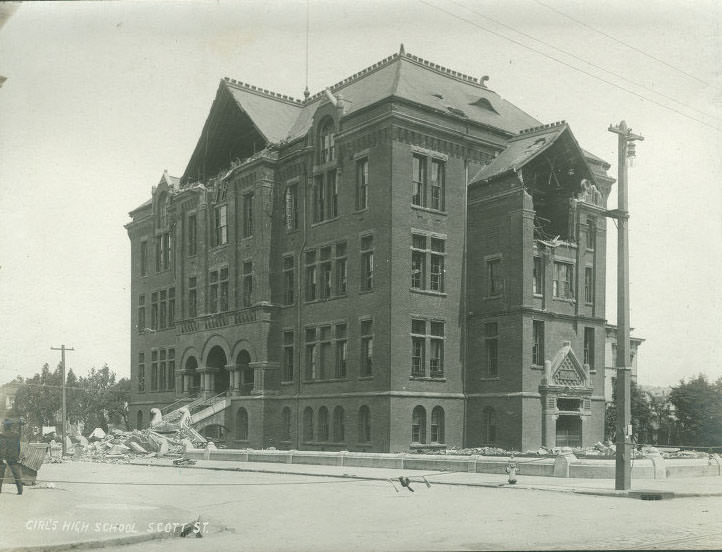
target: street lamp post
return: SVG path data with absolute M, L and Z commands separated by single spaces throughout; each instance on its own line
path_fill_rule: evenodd
M 618 223 L 617 306 L 617 348 L 616 371 L 616 455 L 615 490 L 629 490 L 631 486 L 631 474 L 632 436 L 630 382 L 631 375 L 630 356 L 630 326 L 629 279 L 628 192 L 628 159 L 634 156 L 635 150 L 634 141 L 643 140 L 643 136 L 633 134 L 624 120 L 617 126 L 610 125 L 609 131 L 618 135 L 618 209 L 607 212 L 607 216 L 617 219 Z

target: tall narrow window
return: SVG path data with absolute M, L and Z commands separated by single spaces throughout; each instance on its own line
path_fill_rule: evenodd
M 573 265 L 571 264 L 559 262 L 555 262 L 555 271 L 553 283 L 553 293 L 554 297 L 565 298 L 569 299 L 574 297 L 573 288 Z
M 222 245 L 227 243 L 228 239 L 227 210 L 227 205 L 216 206 L 214 212 L 215 234 L 215 245 L 217 246 Z
M 316 327 L 312 328 L 306 328 L 305 333 L 305 380 L 311 380 L 316 379 L 318 374 L 318 361 L 317 338 Z
M 344 411 L 341 406 L 335 406 L 333 413 L 333 441 L 339 443 L 345 441 L 345 428 Z
M 338 296 L 346 295 L 347 289 L 347 280 L 348 276 L 347 271 L 347 247 L 346 242 L 341 242 L 336 245 L 335 254 L 336 252 L 335 271 L 335 294 Z
M 168 327 L 172 327 L 175 322 L 175 288 L 171 287 L 168 291 L 168 313 L 167 317 Z
M 444 261 L 445 249 L 445 240 L 436 238 L 430 238 L 431 247 L 430 262 L 431 262 L 430 279 L 430 290 L 441 293 L 444 292 L 444 281 L 445 265 Z
M 485 343 L 487 366 L 487 377 L 498 377 L 498 324 L 495 322 L 485 324 L 484 328 L 485 338 Z
M 154 349 L 151 353 L 151 374 L 150 391 L 153 392 L 158 391 L 158 351 Z
M 252 305 L 253 283 L 253 266 L 252 262 L 244 262 L 242 266 L 242 307 L 249 307 Z
M 194 213 L 188 216 L 187 238 L 188 240 L 188 255 L 192 256 L 197 254 L 197 217 Z
M 139 272 L 141 276 L 147 275 L 148 271 L 148 244 L 147 240 L 140 241 L 140 263 Z
M 430 321 L 430 335 L 429 339 L 430 343 L 430 376 L 433 378 L 440 378 L 444 376 L 444 337 L 445 331 L 443 322 L 435 321 Z
M 532 357 L 532 364 L 538 366 L 544 366 L 544 346 L 545 335 L 544 328 L 544 322 L 539 320 L 534 320 L 532 330 L 533 328 Z
M 494 409 L 490 407 L 485 407 L 482 413 L 482 440 L 484 445 L 492 445 L 496 444 L 496 414 Z
M 585 267 L 585 304 L 593 304 L 594 300 L 594 293 L 593 272 L 593 268 L 589 267 Z
M 445 166 L 442 161 L 434 159 L 431 164 L 431 180 L 430 184 L 431 192 L 431 208 L 444 211 L 445 207 Z
M 425 444 L 426 442 L 426 412 L 423 406 L 418 405 L 414 409 L 412 415 L 412 443 Z
M 153 292 L 151 295 L 151 330 L 157 330 L 159 326 L 158 327 L 159 316 L 158 311 L 159 307 L 158 302 L 158 292 Z
M 360 443 L 366 443 L 371 441 L 371 432 L 370 411 L 368 406 L 364 405 L 359 409 L 358 424 L 358 439 Z
M 586 245 L 586 249 L 590 250 L 594 250 L 596 245 L 596 220 L 590 216 L 587 220 Z
M 229 270 L 226 266 L 220 270 L 219 280 L 220 292 L 220 311 L 224 312 L 229 310 Z
M 160 359 L 159 366 L 158 380 L 159 384 L 159 390 L 162 391 L 166 390 L 167 386 L 167 366 L 166 362 L 167 358 L 167 353 L 166 349 L 161 349 L 159 352 Z
M 313 411 L 311 407 L 306 407 L 303 414 L 303 438 L 304 442 L 308 442 L 313 441 L 314 435 L 314 428 Z
M 290 255 L 283 257 L 283 271 L 284 293 L 284 305 L 293 305 L 295 298 L 295 290 L 296 284 L 295 279 L 294 256 Z
M 316 255 L 316 250 L 307 251 L 305 255 L 305 264 L 306 276 L 305 297 L 306 301 L 312 301 L 316 299 L 317 295 L 317 278 Z
M 145 306 L 145 294 L 138 295 L 137 323 L 137 328 L 138 332 L 142 332 L 146 329 Z
M 535 256 L 533 259 L 533 271 L 532 290 L 534 295 L 543 295 L 543 266 L 541 257 Z
M 297 185 L 289 185 L 286 189 L 285 205 L 286 215 L 286 227 L 288 231 L 292 231 L 298 229 L 298 204 Z
M 194 318 L 198 315 L 197 308 L 197 281 L 196 277 L 189 277 L 188 282 L 188 315 L 190 318 Z
M 362 320 L 360 325 L 361 327 L 361 348 L 360 371 L 360 377 L 370 377 L 373 373 L 373 325 L 372 320 Z
M 163 244 L 162 240 L 162 236 L 157 236 L 155 240 L 155 264 L 156 272 L 160 272 L 162 268 Z
M 159 293 L 160 302 L 159 300 L 159 310 L 160 314 L 159 319 L 159 329 L 165 329 L 167 325 L 167 291 L 162 289 Z
M 294 375 L 294 331 L 285 331 L 283 334 L 283 360 L 282 381 L 287 382 L 293 381 Z
M 415 289 L 425 289 L 426 285 L 426 244 L 427 240 L 426 236 L 414 234 L 413 233 L 412 238 L 411 280 L 411 287 Z
M 488 292 L 488 296 L 497 296 L 503 293 L 504 285 L 504 281 L 501 268 L 501 259 L 496 258 L 487 261 Z
M 335 362 L 335 371 L 334 376 L 337 378 L 345 378 L 347 374 L 347 329 L 346 324 L 337 324 L 335 327 L 335 345 L 336 349 Z
M 595 370 L 594 355 L 594 341 L 595 343 L 594 334 L 594 328 L 590 327 L 584 327 L 584 363 L 588 365 L 591 370 Z
M 323 174 L 315 175 L 314 182 L 314 201 L 313 222 L 320 222 L 325 219 L 326 211 L 326 188 L 324 185 L 324 179 Z
M 419 206 L 426 206 L 426 166 L 427 158 L 419 155 L 414 155 L 412 165 L 412 204 Z
M 284 407 L 282 411 L 281 431 L 280 438 L 281 442 L 289 443 L 291 439 L 291 409 L 288 407 Z
M 171 348 L 172 349 L 168 349 L 167 360 L 168 358 L 168 372 L 167 389 L 175 392 L 175 349 Z
M 411 327 L 412 339 L 411 375 L 415 377 L 424 377 L 426 373 L 425 353 L 426 347 L 426 320 L 413 319 Z
M 324 380 L 329 377 L 332 358 L 332 330 L 331 326 L 322 326 L 319 328 L 320 338 L 319 359 L 318 366 L 318 379 Z
M 243 237 L 252 237 L 254 230 L 254 219 L 253 221 L 254 211 L 253 207 L 254 195 L 253 191 L 243 195 Z
M 336 170 L 326 173 L 327 199 L 328 197 L 327 219 L 338 217 L 338 191 L 337 187 Z
M 361 291 L 369 291 L 373 289 L 374 265 L 373 236 L 369 235 L 361 237 Z
M 357 169 L 356 178 L 356 210 L 362 210 L 368 208 L 368 158 L 357 160 L 356 171 Z
M 331 258 L 332 248 L 329 246 L 320 249 L 320 292 L 319 294 L 321 299 L 327 299 L 331 296 L 332 280 L 332 262 Z
M 171 259 L 171 250 L 172 252 L 171 243 L 171 237 L 170 233 L 166 232 L 161 236 L 162 246 L 162 257 L 163 269 L 167 271 L 170 267 Z
M 236 416 L 236 431 L 237 439 L 241 441 L 247 441 L 249 436 L 249 426 L 248 413 L 245 408 L 242 407 L 238 409 Z
M 318 415 L 318 440 L 324 442 L 329 441 L 329 425 L 328 412 L 327 407 L 323 406 L 319 408 Z
M 143 352 L 139 352 L 138 355 L 137 378 L 137 389 L 139 393 L 145 392 L 145 355 Z
M 438 406 L 433 408 L 431 416 L 431 427 L 430 437 L 432 443 L 444 443 L 444 412 L 442 407 Z
M 333 161 L 335 157 L 335 148 L 334 123 L 330 119 L 325 121 L 321 127 L 319 134 L 319 162 L 322 164 Z
M 214 313 L 218 312 L 219 306 L 219 292 L 218 271 L 211 271 L 209 274 L 209 282 L 208 305 L 209 306 L 208 313 Z

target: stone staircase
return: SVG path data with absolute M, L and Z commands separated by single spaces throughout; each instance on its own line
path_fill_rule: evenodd
M 188 399 L 182 399 L 162 409 L 163 421 L 170 422 L 175 422 L 180 420 L 183 414 L 182 409 L 187 408 L 191 414 L 190 425 L 192 426 L 226 409 L 230 404 L 230 399 L 224 392 L 215 396 L 207 398 L 197 398 L 188 402 Z

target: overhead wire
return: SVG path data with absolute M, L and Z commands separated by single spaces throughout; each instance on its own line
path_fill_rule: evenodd
M 493 30 L 465 17 L 456 14 L 446 9 L 436 5 L 426 0 L 419 0 L 419 2 L 444 13 L 454 18 L 467 23 L 488 33 L 518 45 L 526 49 L 552 60 L 573 70 L 581 73 L 615 88 L 617 88 L 641 99 L 647 101 L 683 117 L 713 129 L 718 132 L 722 132 L 722 127 L 717 126 L 708 122 L 689 115 L 679 110 L 648 97 L 569 63 L 556 57 L 541 51 L 515 39 Z
M 556 46 L 550 43 L 511 26 L 471 8 L 468 8 L 456 0 L 450 0 L 463 9 L 467 9 L 475 14 L 496 24 L 537 42 L 582 62 L 616 77 L 626 82 L 658 95 L 662 97 L 701 115 L 716 119 L 714 115 L 689 106 L 673 97 L 647 86 L 642 83 L 632 80 L 619 73 L 605 68 L 574 53 Z
M 705 85 L 709 85 L 709 83 L 686 71 L 650 54 L 647 52 L 635 46 L 613 36 L 584 22 L 577 19 L 570 15 L 539 0 L 532 0 L 542 6 L 603 36 L 643 55 L 680 73 Z

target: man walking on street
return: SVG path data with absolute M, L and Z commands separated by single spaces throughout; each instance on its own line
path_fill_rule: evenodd
M 3 432 L 0 436 L 0 492 L 1 492 L 7 464 L 14 477 L 17 489 L 17 494 L 21 495 L 23 492 L 22 467 L 17 463 L 20 455 L 20 443 L 21 423 L 19 419 L 17 422 L 7 419 L 3 423 Z

